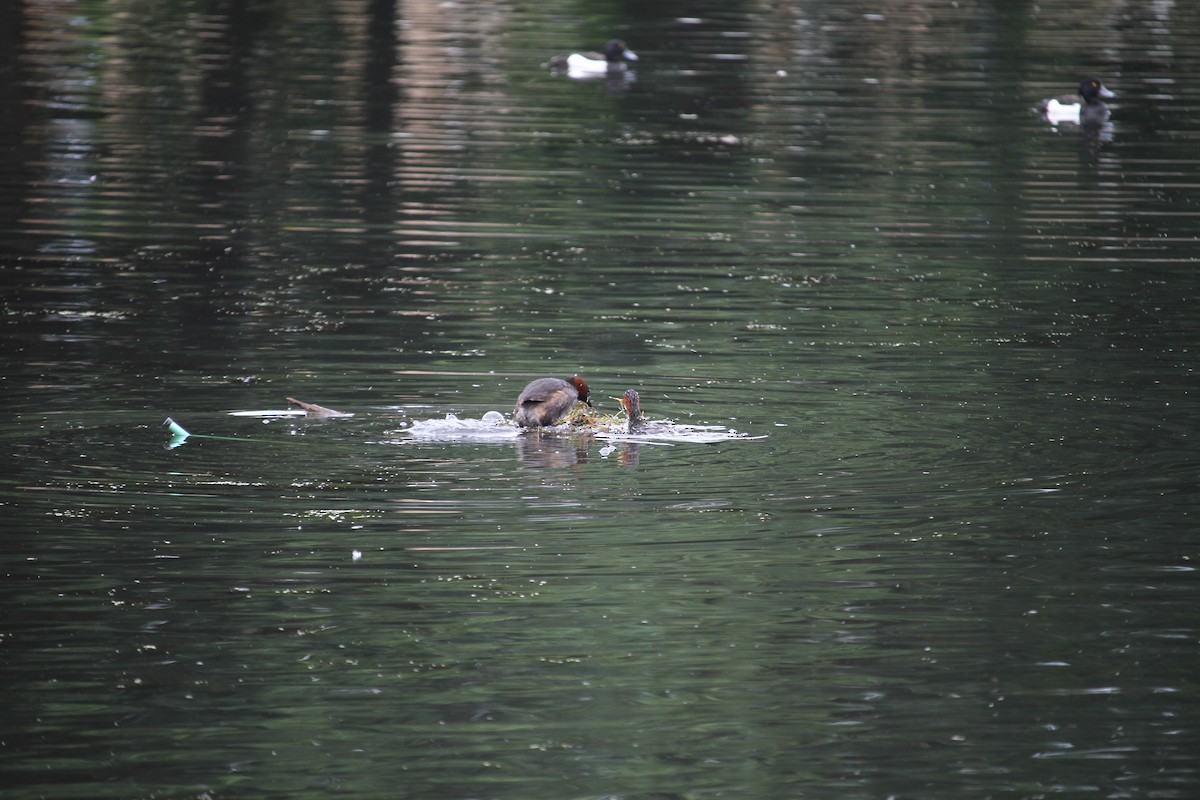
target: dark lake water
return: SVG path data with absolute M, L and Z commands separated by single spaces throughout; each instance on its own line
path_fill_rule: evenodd
M 110 2 L 7 3 L 0 12 L 0 248 L 5 533 L 0 539 L 0 766 L 5 798 L 842 798 L 1194 798 L 1200 795 L 1198 518 L 1200 139 L 1200 5 L 1178 2 L 418 3 Z M 423 425 L 505 412 L 532 376 L 586 376 L 598 405 L 634 387 L 649 417 L 740 432 L 744 439 L 645 441 L 576 435 L 413 435 Z M 1094 73 L 1117 95 L 1103 127 L 1050 126 L 1031 109 Z M 584 82 L 539 67 L 560 50 L 595 47 L 620 35 L 641 58 L 629 74 Z M 336 419 L 230 415 L 285 408 L 289 395 L 355 414 Z M 172 443 L 167 416 L 198 436 Z

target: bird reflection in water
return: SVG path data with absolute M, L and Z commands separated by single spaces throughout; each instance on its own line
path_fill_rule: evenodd
M 515 444 L 517 456 L 520 461 L 537 467 L 549 469 L 563 469 L 587 462 L 589 446 L 592 440 L 592 436 L 586 435 L 563 437 L 525 435 L 516 437 Z

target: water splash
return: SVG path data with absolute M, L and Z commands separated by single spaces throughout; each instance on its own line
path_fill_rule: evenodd
M 611 442 L 630 441 L 652 444 L 687 443 L 709 443 L 736 440 L 750 440 L 765 439 L 765 435 L 753 436 L 719 425 L 701 425 L 677 424 L 667 420 L 647 422 L 645 428 L 633 433 L 627 431 L 624 421 L 617 418 L 599 421 L 589 425 L 564 424 L 536 429 L 518 427 L 497 411 L 489 411 L 480 419 L 463 419 L 450 412 L 442 419 L 413 420 L 411 426 L 398 431 L 416 440 L 425 442 L 442 441 L 502 442 L 524 436 L 540 436 L 561 438 L 590 437 Z
M 421 441 L 470 441 L 479 442 L 498 441 L 511 441 L 519 435 L 522 429 L 507 421 L 501 413 L 496 411 L 489 411 L 480 419 L 462 419 L 449 412 L 443 419 L 414 420 L 411 425 L 399 432 Z

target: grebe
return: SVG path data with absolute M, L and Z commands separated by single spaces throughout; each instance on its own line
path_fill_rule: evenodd
M 627 389 L 621 398 L 615 397 L 611 398 L 619 401 L 624 409 L 627 417 L 627 431 L 632 434 L 644 430 L 647 425 L 647 420 L 640 412 L 640 399 L 638 393 L 632 389 Z
M 517 425 L 524 427 L 539 427 L 552 425 L 560 421 L 579 401 L 590 406 L 588 385 L 578 376 L 574 376 L 567 380 L 552 378 L 540 378 L 529 383 L 520 394 L 514 409 L 514 420 Z

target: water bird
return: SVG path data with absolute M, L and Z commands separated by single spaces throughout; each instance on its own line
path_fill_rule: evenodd
M 1049 122 L 1054 125 L 1065 123 L 1080 125 L 1100 125 L 1108 119 L 1110 112 L 1102 100 L 1115 98 L 1115 94 L 1105 86 L 1098 78 L 1088 77 L 1081 82 L 1077 95 L 1070 95 L 1044 100 L 1037 107 L 1038 112 Z
M 578 401 L 590 406 L 589 388 L 582 378 L 576 375 L 566 380 L 555 378 L 540 378 L 529 383 L 520 394 L 514 409 L 514 420 L 519 427 L 540 427 L 553 425 L 558 422 L 573 409 Z
M 627 389 L 621 397 L 610 397 L 621 403 L 626 415 L 627 423 L 627 431 L 631 434 L 639 432 L 645 429 L 647 425 L 647 420 L 640 412 L 640 398 L 637 390 Z
M 614 39 L 606 43 L 602 52 L 586 52 L 555 56 L 543 65 L 556 73 L 566 72 L 570 77 L 579 77 L 600 76 L 626 70 L 626 62 L 638 61 L 638 57 L 622 40 Z

